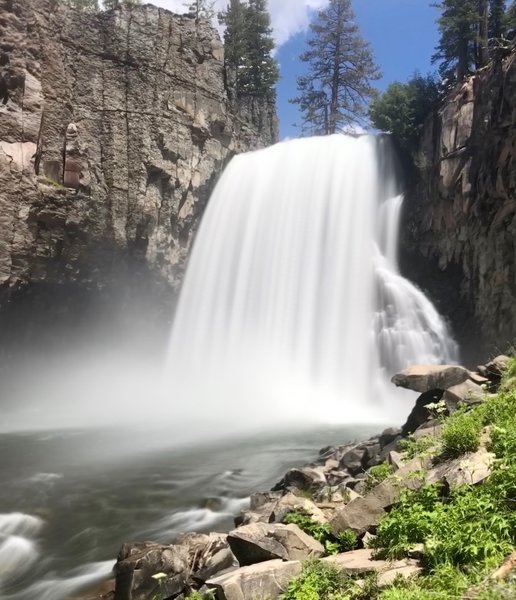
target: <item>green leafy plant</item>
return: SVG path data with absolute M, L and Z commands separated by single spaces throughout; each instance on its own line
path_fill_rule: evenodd
M 480 444 L 480 440 L 482 424 L 479 412 L 467 408 L 459 410 L 445 421 L 441 436 L 442 445 L 440 454 L 441 458 L 455 458 L 467 452 L 473 452 L 477 450 Z
M 321 543 L 325 547 L 326 554 L 330 555 L 351 550 L 356 547 L 357 541 L 356 535 L 351 531 L 347 530 L 336 536 L 332 534 L 329 523 L 321 523 L 314 521 L 308 513 L 302 510 L 296 510 L 288 513 L 283 521 L 288 524 L 295 524 L 306 533 Z
M 280 596 L 280 600 L 351 600 L 359 597 L 361 590 L 353 580 L 342 573 L 339 569 L 332 565 L 318 561 L 311 561 L 304 564 L 301 574 L 291 580 L 285 593 Z
M 367 471 L 366 476 L 367 474 L 366 484 L 365 488 L 366 492 L 370 490 L 383 481 L 393 473 L 393 467 L 389 463 L 385 462 L 378 465 L 372 467 Z
M 407 438 L 402 439 L 399 443 L 401 451 L 405 453 L 409 459 L 415 458 L 417 455 L 422 456 L 426 455 L 428 450 L 436 446 L 436 438 L 429 436 L 423 436 L 416 439 L 412 436 L 408 436 Z

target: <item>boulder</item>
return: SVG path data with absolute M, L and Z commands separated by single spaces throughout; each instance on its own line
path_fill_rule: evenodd
M 511 360 L 509 356 L 503 355 L 499 355 L 492 360 L 483 367 L 478 368 L 479 372 L 491 381 L 495 383 L 499 382 L 504 372 L 507 368 L 509 361 Z
M 388 428 L 383 431 L 379 437 L 379 443 L 382 449 L 389 444 L 395 441 L 401 437 L 402 432 L 400 428 Z
M 451 387 L 446 390 L 443 397 L 447 408 L 450 413 L 455 412 L 461 404 L 475 404 L 482 403 L 486 397 L 485 391 L 476 383 L 470 380 L 467 380 L 462 383 Z
M 402 428 L 402 434 L 404 438 L 411 434 L 422 425 L 431 417 L 430 413 L 426 407 L 429 404 L 439 402 L 442 398 L 444 392 L 441 390 L 435 390 L 426 392 L 419 396 L 414 407 Z M 385 453 L 385 447 L 383 451 Z
M 230 568 L 236 563 L 228 544 L 226 535 L 219 533 L 202 534 L 194 533 L 187 533 L 178 537 L 176 543 L 188 549 L 189 557 L 189 573 L 192 578 L 198 582 L 203 582 L 220 572 Z
M 324 553 L 324 546 L 304 532 L 296 525 L 291 524 L 287 525 L 278 524 L 254 523 L 239 528 L 228 533 L 228 542 L 233 553 L 241 566 L 245 566 L 276 559 L 289 560 L 304 560 L 310 557 L 321 557 Z
M 376 572 L 377 573 L 388 572 L 386 571 L 411 567 L 417 569 L 417 562 L 409 559 L 394 561 L 380 560 L 373 558 L 373 550 L 369 549 L 361 549 L 326 557 L 323 561 L 333 565 L 346 574 L 351 576 Z
M 292 493 L 288 493 L 277 500 L 272 509 L 270 522 L 282 522 L 288 513 L 297 510 L 303 511 L 309 515 L 315 521 L 322 524 L 327 522 L 325 515 L 315 503 L 309 499 L 297 496 Z
M 387 460 L 389 464 L 393 467 L 394 471 L 397 471 L 402 468 L 404 463 L 402 455 L 399 453 L 394 451 L 390 451 Z
M 339 464 L 340 469 L 348 471 L 353 476 L 364 471 L 366 463 L 366 455 L 367 449 L 363 446 L 358 446 L 347 451 L 342 457 Z
M 274 600 L 287 589 L 289 581 L 300 573 L 302 566 L 299 561 L 289 561 L 273 560 L 240 568 L 233 572 L 207 581 L 207 585 L 215 591 L 217 600 L 254 600 L 261 599 Z
M 327 483 L 323 470 L 320 468 L 306 467 L 301 469 L 296 468 L 290 469 L 280 481 L 272 489 L 272 491 L 293 490 L 309 491 L 314 492 L 325 486 Z
M 470 378 L 470 372 L 463 367 L 452 365 L 415 365 L 393 376 L 391 380 L 397 387 L 401 387 L 421 393 L 429 392 L 435 390 L 445 390 L 451 387 L 462 383 Z
M 427 466 L 429 459 L 423 459 L 418 457 L 409 461 L 400 468 L 395 475 L 386 479 L 376 486 L 367 495 L 355 499 L 345 506 L 334 511 L 333 516 L 330 520 L 330 526 L 333 534 L 337 535 L 343 531 L 349 529 L 359 536 L 363 535 L 367 531 L 376 526 L 386 510 L 395 504 L 399 500 L 401 489 L 405 488 L 414 489 L 421 487 L 423 480 L 414 476 L 414 472 L 420 471 Z
M 443 463 L 429 470 L 426 476 L 427 483 L 435 483 L 439 482 L 446 483 L 452 489 L 464 485 L 475 485 L 485 480 L 491 473 L 491 469 L 495 459 L 495 454 L 488 452 L 485 448 L 481 448 L 477 451 Z
M 189 570 L 189 553 L 188 548 L 177 545 L 169 545 L 169 546 L 146 542 L 146 543 L 123 544 L 114 567 L 116 583 L 114 600 L 147 600 L 151 598 L 155 600 L 163 600 L 179 594 L 186 588 Z M 153 576 L 162 573 L 166 576 L 161 579 L 157 579 Z

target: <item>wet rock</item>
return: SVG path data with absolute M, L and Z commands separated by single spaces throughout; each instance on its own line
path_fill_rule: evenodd
M 288 471 L 280 482 L 277 483 L 272 489 L 273 491 L 284 490 L 295 490 L 315 492 L 327 484 L 326 478 L 323 471 L 319 468 L 306 467 L 301 469 L 295 468 Z
M 304 532 L 296 525 L 289 525 L 256 523 L 241 527 L 231 532 L 228 536 L 228 541 L 232 551 L 241 566 L 246 566 L 279 558 L 283 560 L 304 560 L 309 557 L 320 557 L 325 553 L 322 545 Z
M 445 390 L 451 387 L 462 383 L 470 378 L 470 372 L 463 367 L 452 365 L 415 365 L 393 376 L 391 380 L 397 387 L 401 387 L 421 393 L 431 392 L 435 390 Z
M 170 597 L 180 594 L 187 586 L 189 563 L 189 549 L 181 546 L 167 546 L 146 542 L 147 543 L 124 544 L 118 556 L 114 570 L 116 583 L 114 600 L 147 600 L 151 598 L 158 600 L 165 600 Z M 161 573 L 165 574 L 164 578 L 158 580 L 154 576 Z
M 302 566 L 299 561 L 289 561 L 274 560 L 243 567 L 231 573 L 209 580 L 206 585 L 215 590 L 217 600 L 254 600 L 261 599 L 274 600 L 287 589 L 289 581 L 300 573 Z

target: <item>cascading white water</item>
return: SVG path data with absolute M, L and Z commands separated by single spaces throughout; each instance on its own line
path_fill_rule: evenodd
M 167 373 L 172 378 L 178 397 L 199 405 L 202 416 L 228 418 L 237 411 L 257 420 L 259 413 L 272 417 L 342 420 L 346 422 L 396 420 L 399 416 L 388 380 L 393 372 L 411 363 L 453 361 L 457 349 L 438 313 L 423 293 L 398 274 L 396 253 L 401 202 L 387 146 L 375 137 L 333 136 L 290 141 L 233 158 L 216 187 L 201 224 L 187 270 L 171 337 Z M 408 402 L 401 412 L 411 409 Z

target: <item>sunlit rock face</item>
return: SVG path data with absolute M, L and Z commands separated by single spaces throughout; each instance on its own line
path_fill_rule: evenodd
M 216 32 L 207 24 L 148 5 L 92 15 L 72 10 L 53 0 L 0 0 L 0 224 L 0 307 L 11 291 L 30 285 L 34 294 L 38 284 L 71 286 L 80 290 L 103 289 L 120 279 L 177 287 L 196 227 L 218 173 L 234 153 L 275 142 L 277 128 L 274 107 L 261 104 L 232 111 L 224 84 L 223 47 Z
M 495 346 L 501 349 L 516 338 L 516 145 L 516 54 L 514 50 L 498 56 L 494 65 L 467 79 L 453 90 L 437 114 L 427 122 L 417 160 L 420 171 L 420 180 L 416 192 L 407 197 L 406 227 L 404 227 L 405 269 L 409 276 L 430 292 L 442 311 L 451 317 L 461 341 L 475 340 L 476 352 L 469 352 L 476 359 L 483 348 L 478 339 L 480 333 L 490 350 Z M 463 344 L 466 359 L 468 350 L 473 351 L 472 344 Z

